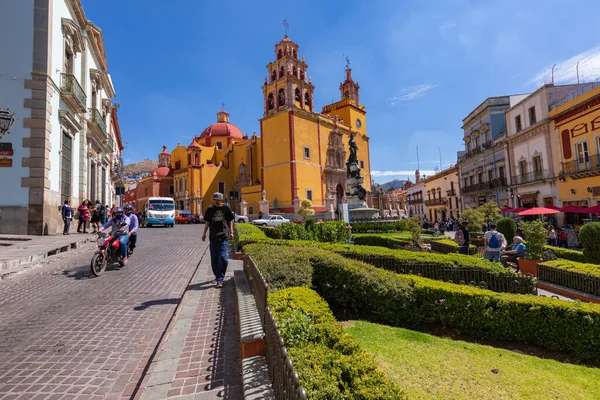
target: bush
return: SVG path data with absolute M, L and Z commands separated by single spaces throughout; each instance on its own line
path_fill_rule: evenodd
M 512 244 L 516 231 L 517 226 L 515 221 L 511 218 L 500 218 L 497 223 L 497 230 L 504 235 L 505 238 L 508 245 Z
M 307 217 L 311 217 L 315 215 L 315 211 L 312 208 L 312 201 L 307 199 L 301 201 L 301 208 L 298 212 L 298 215 L 302 217 L 305 221 Z
M 401 391 L 395 383 L 388 381 L 378 369 L 373 356 L 360 350 L 359 346 L 351 336 L 345 333 L 334 317 L 326 302 L 315 292 L 307 288 L 288 288 L 269 295 L 268 303 L 280 330 L 294 367 L 298 373 L 301 385 L 305 388 L 309 399 L 362 399 L 366 400 L 385 399 L 400 399 L 404 397 Z
M 327 221 L 313 225 L 314 239 L 320 242 L 329 243 L 344 243 L 348 242 L 351 234 L 349 226 L 345 222 L 341 221 Z
M 257 244 L 244 245 L 244 252 L 252 258 L 265 280 L 270 291 L 274 291 L 282 288 L 294 286 L 310 286 L 312 278 L 312 267 L 307 253 L 298 251 L 298 249 L 290 246 L 280 246 L 276 247 Z
M 242 247 L 246 244 L 259 242 L 267 239 L 266 234 L 258 227 L 254 225 L 248 224 L 235 224 L 234 231 L 234 238 L 235 242 L 238 246 Z
M 481 232 L 484 221 L 484 217 L 480 209 L 474 208 L 467 208 L 461 213 L 462 218 L 467 220 L 471 236 L 477 233 L 477 232 Z
M 478 207 L 478 208 L 485 222 L 486 221 L 493 222 L 497 222 L 501 217 L 501 210 L 497 206 L 494 201 L 489 201 Z
M 579 240 L 583 247 L 583 253 L 587 262 L 595 264 L 600 264 L 600 222 L 589 222 L 582 226 L 579 232 Z
M 415 245 L 421 244 L 420 243 L 421 239 L 422 229 L 421 221 L 416 217 L 412 217 L 407 220 L 406 225 L 407 231 L 408 229 L 411 233 L 412 240 Z
M 435 240 L 431 240 L 430 242 L 432 250 L 445 254 L 452 253 L 459 253 L 459 245 L 452 239 L 447 238 L 443 237 L 445 238 L 440 238 Z M 470 243 L 469 248 L 469 254 L 475 254 L 478 247 Z
M 372 235 L 359 236 L 361 235 L 353 237 L 353 243 L 357 245 L 375 246 L 379 246 L 386 247 L 392 249 L 403 249 L 407 246 L 412 244 L 412 239 L 405 239 L 382 236 Z
M 525 236 L 527 251 L 525 257 L 528 260 L 540 260 L 541 258 L 544 247 L 547 242 L 547 231 L 542 221 L 538 220 L 536 220 L 529 222 L 521 222 L 519 226 Z
M 282 236 L 281 229 L 272 227 L 258 226 L 256 227 L 265 234 L 265 236 L 271 239 L 282 239 Z
M 379 233 L 396 232 L 406 230 L 406 219 L 395 222 L 357 222 L 351 223 L 353 233 Z
M 291 240 L 312 240 L 313 238 L 312 233 L 305 229 L 304 225 L 292 223 L 283 223 L 278 227 L 281 231 L 281 235 L 282 239 Z
M 538 271 L 539 279 L 545 281 L 594 295 L 600 296 L 600 266 L 595 264 L 583 263 L 561 259 L 548 261 L 538 264 Z
M 555 256 L 559 258 L 559 259 L 563 259 L 577 262 L 586 263 L 586 259 L 581 251 L 571 250 L 559 247 L 551 246 L 544 246 L 544 250 L 549 250 L 553 252 Z

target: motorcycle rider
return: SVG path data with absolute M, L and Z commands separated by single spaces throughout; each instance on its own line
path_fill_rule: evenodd
M 124 213 L 122 207 L 116 207 L 113 211 L 112 217 L 101 227 L 100 232 L 104 231 L 110 227 L 111 229 L 111 234 L 118 232 L 126 233 L 119 237 L 121 251 L 123 256 L 122 262 L 125 264 L 127 263 L 127 245 L 129 241 L 129 237 L 128 232 L 129 232 L 130 220 Z
M 133 211 L 133 206 L 127 203 L 124 208 L 124 212 L 126 216 L 130 219 L 129 228 L 129 255 L 133 255 L 137 240 L 137 232 L 139 225 L 139 221 L 137 215 Z

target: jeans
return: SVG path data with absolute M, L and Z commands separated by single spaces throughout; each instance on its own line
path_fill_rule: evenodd
M 223 281 L 226 271 L 228 264 L 228 240 L 215 240 L 210 242 L 210 246 L 209 246 L 211 258 L 211 267 L 217 281 Z
M 557 239 L 555 238 L 548 238 L 548 242 L 547 240 L 548 245 L 553 246 L 557 246 Z
M 77 231 L 80 232 L 81 232 L 83 227 L 83 233 L 87 233 L 86 230 L 87 221 L 83 220 L 84 219 L 79 219 L 79 222 Z
M 493 251 L 486 250 L 484 257 L 487 260 L 492 261 L 496 261 L 496 262 L 500 261 L 500 249 Z
M 133 232 L 129 238 L 129 247 L 132 252 L 135 249 L 137 240 L 137 232 Z
M 63 234 L 68 234 L 70 229 L 71 219 L 73 218 L 64 218 L 64 225 Z
M 462 246 L 459 246 L 459 253 L 462 254 L 468 255 L 469 245 L 470 244 L 466 244 Z
M 120 245 L 121 250 L 123 257 L 127 257 L 128 253 L 127 249 L 127 245 L 129 241 L 129 236 L 125 234 L 125 235 L 119 237 Z
M 517 269 L 518 271 L 518 266 L 517 259 L 519 256 L 515 254 L 507 254 L 501 256 L 501 261 L 504 267 L 508 268 L 510 267 L 508 263 L 510 262 L 517 263 Z

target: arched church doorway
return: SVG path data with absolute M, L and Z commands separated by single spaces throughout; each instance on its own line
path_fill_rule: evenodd
M 341 184 L 338 184 L 336 188 L 336 198 L 338 203 L 341 202 L 342 202 L 344 195 L 344 190 Z

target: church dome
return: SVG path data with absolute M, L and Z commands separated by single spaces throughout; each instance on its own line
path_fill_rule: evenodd
M 222 110 L 217 113 L 217 122 L 214 124 L 206 128 L 201 134 L 199 139 L 205 139 L 211 137 L 229 137 L 242 140 L 244 136 L 242 132 L 236 125 L 229 123 L 229 114 L 224 110 Z
M 169 167 L 159 167 L 155 169 L 149 174 L 152 176 L 163 177 L 170 176 L 171 174 L 171 168 Z

